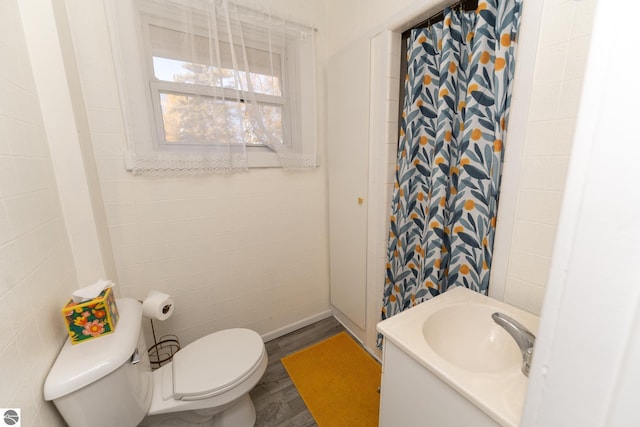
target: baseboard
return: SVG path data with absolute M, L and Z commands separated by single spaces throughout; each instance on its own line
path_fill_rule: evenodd
M 321 312 L 314 315 L 298 321 L 262 335 L 261 336 L 264 342 L 267 342 L 302 328 L 318 321 L 332 316 L 332 312 L 330 309 Z

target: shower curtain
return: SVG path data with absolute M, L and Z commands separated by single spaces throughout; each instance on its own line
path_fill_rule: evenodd
M 506 125 L 508 120 L 514 70 L 515 41 L 519 24 L 522 0 L 481 0 L 475 12 L 460 12 L 445 8 L 444 20 L 427 28 L 413 30 L 407 42 L 407 73 L 393 196 L 382 312 L 382 320 L 446 291 L 450 287 L 463 286 L 485 294 L 488 288 L 496 221 Z

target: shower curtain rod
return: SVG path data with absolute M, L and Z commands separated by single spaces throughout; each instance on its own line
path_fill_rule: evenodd
M 443 10 L 431 16 L 415 25 L 402 33 L 402 38 L 405 39 L 409 37 L 411 30 L 423 28 L 427 28 L 432 25 L 443 20 L 444 18 L 444 8 Z M 477 9 L 478 5 L 478 0 L 460 0 L 450 5 L 445 8 L 454 9 L 458 9 L 466 11 L 473 11 Z

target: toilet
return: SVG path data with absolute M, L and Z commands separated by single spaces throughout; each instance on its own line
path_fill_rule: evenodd
M 48 375 L 44 387 L 44 398 L 53 403 L 70 427 L 185 426 L 238 427 L 253 427 L 256 419 L 255 409 L 248 393 L 259 381 L 266 369 L 268 359 L 263 341 L 255 331 L 240 328 L 223 330 L 204 336 L 178 351 L 171 362 L 152 372 L 141 325 L 142 317 L 141 303 L 133 299 L 123 298 L 116 300 L 120 317 L 114 332 L 85 343 L 72 345 L 70 339 L 66 341 Z

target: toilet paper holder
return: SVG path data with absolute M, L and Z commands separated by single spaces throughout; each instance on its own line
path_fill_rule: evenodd
M 154 343 L 148 350 L 148 354 L 152 369 L 157 369 L 171 361 L 176 352 L 180 350 L 180 344 L 177 336 L 173 335 L 165 335 L 161 337 L 159 341 L 157 340 L 152 318 L 150 321 Z

